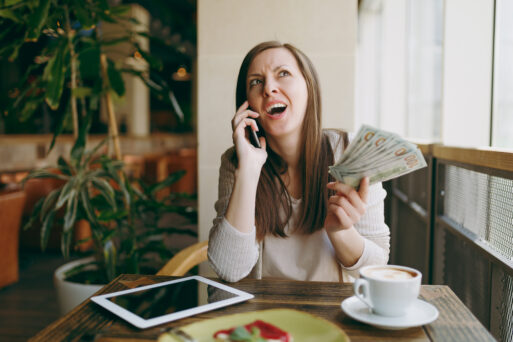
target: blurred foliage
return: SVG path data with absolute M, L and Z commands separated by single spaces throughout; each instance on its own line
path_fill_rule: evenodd
M 0 0 L 0 62 L 11 64 L 17 71 L 1 69 L 9 76 L 0 96 L 0 109 L 4 130 L 14 134 L 19 130 L 52 131 L 56 135 L 73 129 L 73 121 L 80 122 L 89 112 L 93 113 L 93 130 L 103 132 L 108 129 L 99 120 L 100 98 L 108 91 L 121 98 L 125 94 L 125 88 L 121 75 L 125 73 L 134 75 L 142 80 L 151 90 L 152 101 L 165 108 L 172 108 L 171 93 L 172 73 L 177 66 L 184 65 L 190 72 L 195 52 L 195 22 L 189 20 L 195 12 L 195 2 L 185 1 L 133 1 L 150 8 L 150 14 L 158 15 L 152 23 L 176 23 L 166 30 L 152 30 L 156 32 L 168 32 L 168 35 L 153 35 L 150 29 L 136 31 L 137 20 L 129 16 L 129 3 L 111 7 L 106 0 Z M 148 63 L 150 69 L 146 72 L 131 64 L 121 62 L 123 58 L 116 60 L 108 59 L 108 83 L 101 78 L 100 55 L 111 46 L 120 44 L 129 44 L 127 55 Z M 101 34 L 102 23 L 116 24 L 124 28 L 124 36 L 110 40 Z M 149 39 L 152 52 L 144 50 L 138 42 L 142 36 Z M 177 11 L 188 11 L 190 17 L 179 15 Z M 182 34 L 173 33 L 176 28 Z
M 105 142 L 89 151 L 85 149 L 88 134 L 98 115 L 102 97 L 109 93 L 115 97 L 121 97 L 126 93 L 122 74 L 133 74 L 145 83 L 158 101 L 172 107 L 173 91 L 162 73 L 165 64 L 161 57 L 168 53 L 181 62 L 190 60 L 189 52 L 177 48 L 183 45 L 173 41 L 167 42 L 145 30 L 134 29 L 141 23 L 128 15 L 130 4 L 112 6 L 105 0 L 0 0 L 0 62 L 15 62 L 18 67 L 7 71 L 11 80 L 16 80 L 6 89 L 1 88 L 0 123 L 5 127 L 17 127 L 24 133 L 23 129 L 48 129 L 55 134 L 49 150 L 51 150 L 58 135 L 72 130 L 76 138 L 69 157 L 60 156 L 57 166 L 47 169 L 33 171 L 27 178 L 57 178 L 64 181 L 64 185 L 38 202 L 26 227 L 41 221 L 41 248 L 45 248 L 54 223 L 62 225 L 61 248 L 63 254 L 68 257 L 74 246 L 72 238 L 76 221 L 84 219 L 91 225 L 95 259 L 103 282 L 111 280 L 120 273 L 139 273 L 147 263 L 160 264 L 173 254 L 164 246 L 163 235 L 175 233 L 195 235 L 193 231 L 159 226 L 163 213 L 175 213 L 195 222 L 197 216 L 195 207 L 180 204 L 184 196 L 172 193 L 164 198 L 159 198 L 156 192 L 178 180 L 183 173 L 172 174 L 164 181 L 150 185 L 139 180 L 129 182 L 123 168 L 123 163 L 108 156 L 103 150 Z M 108 49 L 119 44 L 129 45 L 125 56 L 119 56 L 114 60 L 107 57 L 104 71 L 100 62 Z M 105 23 L 114 24 L 123 29 L 121 35 L 114 38 L 103 35 L 101 30 Z M 161 47 L 158 56 L 142 48 L 139 42 L 141 37 L 148 38 L 152 45 Z M 141 63 L 146 63 L 149 68 L 140 68 Z M 124 63 L 129 57 L 135 63 Z

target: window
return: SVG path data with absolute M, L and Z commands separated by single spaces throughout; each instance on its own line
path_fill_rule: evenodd
M 441 0 L 410 0 L 408 4 L 407 25 L 408 62 L 407 75 L 407 125 L 405 134 L 412 138 L 434 141 L 439 141 L 441 137 L 441 132 L 440 128 L 441 118 L 442 72 L 443 4 Z
M 442 60 L 443 16 L 443 0 L 399 0 L 395 1 L 363 0 L 359 8 L 357 65 L 356 110 L 356 125 L 366 123 L 400 134 L 414 140 L 440 141 L 441 135 Z
M 498 147 L 513 148 L 513 44 L 513 21 L 509 20 L 513 17 L 513 2 L 509 0 L 496 0 L 495 17 L 495 30 L 494 43 L 493 98 L 492 121 L 492 139 L 491 146 Z
M 382 37 L 382 1 L 378 0 L 370 1 L 364 0 L 360 6 L 358 20 L 358 46 L 356 66 L 356 99 L 355 104 L 356 116 L 355 121 L 358 126 L 364 123 L 377 126 L 379 122 L 381 79 L 381 61 L 382 57 L 381 53 Z

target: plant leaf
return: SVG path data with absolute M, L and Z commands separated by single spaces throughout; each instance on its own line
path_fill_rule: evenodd
M 34 206 L 29 218 L 29 219 L 23 227 L 23 231 L 28 230 L 34 223 L 37 219 L 41 210 L 45 198 L 44 197 L 40 199 L 39 199 Z
M 119 210 L 115 211 L 103 211 L 99 214 L 98 219 L 99 221 L 108 222 L 115 220 L 119 220 L 124 218 L 128 215 L 128 211 L 124 210 Z
M 28 30 L 28 34 L 27 39 L 31 41 L 35 41 L 39 38 L 41 30 L 45 23 L 47 19 L 50 6 L 50 0 L 40 0 L 39 5 L 32 14 L 28 23 L 29 25 Z
M 62 115 L 57 119 L 57 123 L 55 128 L 54 131 L 54 135 L 53 135 L 51 143 L 48 150 L 48 155 L 54 146 L 56 141 L 56 139 L 61 133 L 63 129 L 66 115 L 66 111 L 64 111 Z
M 106 46 L 118 45 L 118 44 L 131 41 L 131 37 L 129 36 L 124 36 L 120 37 L 111 39 L 105 39 L 101 40 L 101 44 L 104 48 Z
M 58 199 L 55 206 L 56 209 L 60 209 L 69 199 L 75 195 L 76 191 L 74 187 L 76 183 L 76 178 L 72 178 L 63 186 Z
M 129 189 L 130 185 L 128 181 L 127 182 L 128 177 L 124 171 L 122 171 L 124 176 L 123 180 L 119 180 L 118 182 L 124 202 L 126 206 L 130 207 L 132 203 L 132 197 Z
M 151 194 L 155 194 L 156 192 L 165 188 L 173 184 L 179 180 L 185 175 L 186 171 L 182 170 L 171 173 L 166 179 L 151 186 L 150 186 L 149 190 Z
M 43 97 L 39 97 L 39 98 L 28 100 L 24 103 L 23 107 L 20 112 L 19 117 L 20 121 L 24 122 L 31 118 L 34 113 L 39 107 L 43 101 L 44 99 Z
M 51 178 L 64 180 L 68 180 L 69 178 L 68 176 L 64 175 L 57 174 L 44 169 L 38 169 L 29 173 L 22 181 L 22 185 L 24 185 L 29 179 L 38 178 Z
M 92 118 L 92 113 L 88 113 L 88 114 L 84 120 L 85 122 L 82 123 L 79 128 L 78 136 L 73 147 L 71 151 L 71 163 L 75 168 L 79 168 L 81 164 L 83 156 L 86 143 L 87 133 L 90 129 Z
M 60 188 L 54 190 L 47 195 L 42 206 L 42 208 L 40 214 L 40 219 L 41 221 L 45 221 L 47 216 L 50 213 L 54 213 L 55 211 L 54 205 L 59 195 L 62 188 Z
M 43 222 L 41 229 L 41 241 L 40 239 L 41 245 L 41 249 L 44 251 L 46 249 L 51 231 L 51 229 L 53 226 L 55 211 L 51 211 L 46 217 L 44 221 Z
M 107 11 L 103 12 L 96 12 L 98 19 L 101 19 L 99 20 L 104 21 L 110 23 L 117 23 L 117 21 L 113 16 L 109 15 L 111 14 Z
M 72 166 L 61 156 L 59 156 L 58 161 L 59 170 L 64 174 L 70 176 L 71 176 L 72 172 Z
M 59 106 L 60 101 L 64 86 L 65 73 L 68 67 L 64 62 L 67 52 L 67 45 L 61 44 L 55 55 L 52 57 L 45 68 L 44 74 L 48 83 L 46 91 L 46 101 L 49 106 L 52 110 L 56 110 Z
M 74 89 L 73 89 L 72 93 L 77 97 L 75 98 L 81 99 L 85 98 L 91 95 L 92 93 L 92 88 L 88 87 L 78 87 Z
M 61 252 L 65 258 L 68 258 L 72 239 L 72 232 L 70 231 L 66 231 L 68 232 L 63 232 L 61 236 Z
M 118 5 L 110 8 L 110 13 L 115 16 L 121 16 L 129 14 L 131 8 L 130 5 Z
M 99 0 L 98 3 L 99 7 L 102 11 L 107 12 L 109 11 L 110 7 L 107 0 Z
M 90 269 L 92 265 L 93 266 L 96 267 L 97 263 L 96 261 L 92 261 L 90 262 L 77 265 L 74 267 L 65 272 L 65 278 L 67 279 L 82 272 L 82 270 L 86 269 Z
M 122 97 L 125 93 L 125 89 L 124 82 L 122 78 L 121 74 L 116 68 L 113 62 L 109 59 L 108 62 L 108 67 L 107 71 L 110 87 L 115 91 L 118 96 Z
M 102 196 L 106 199 L 108 203 L 113 209 L 117 208 L 115 200 L 115 194 L 114 190 L 110 184 L 106 181 L 103 179 L 95 178 L 91 180 L 92 183 Z
M 26 0 L 3 0 L 2 5 L 6 7 L 9 7 L 17 4 Z
M 78 20 L 82 26 L 83 29 L 89 29 L 95 26 L 95 21 L 89 12 L 85 8 L 78 5 L 75 5 L 73 8 Z
M 91 159 L 98 151 L 108 140 L 110 138 L 106 137 L 92 149 L 89 150 L 84 153 L 84 164 L 87 165 Z
M 82 207 L 83 207 L 86 214 L 86 216 L 88 220 L 93 226 L 93 227 L 97 225 L 98 223 L 96 216 L 94 212 L 88 192 L 86 188 L 84 188 L 80 191 L 81 201 Z
M 90 47 L 80 50 L 78 55 L 80 74 L 83 79 L 99 79 L 101 74 L 100 71 L 100 49 L 98 45 L 94 42 L 93 44 L 89 43 Z
M 66 214 L 65 212 L 63 230 L 65 232 L 70 232 L 76 220 L 77 209 L 78 203 L 78 199 L 76 195 L 71 195 L 67 203 Z M 73 190 L 72 193 L 76 194 L 76 191 Z
M 1 9 L 0 12 L 0 17 L 6 18 L 11 20 L 17 23 L 22 23 L 22 20 L 18 17 L 16 13 L 8 9 Z

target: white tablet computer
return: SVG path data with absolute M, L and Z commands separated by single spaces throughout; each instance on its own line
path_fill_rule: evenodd
M 192 276 L 183 278 L 116 292 L 92 297 L 91 300 L 139 328 L 146 328 L 230 305 L 251 299 L 253 295 L 200 276 Z

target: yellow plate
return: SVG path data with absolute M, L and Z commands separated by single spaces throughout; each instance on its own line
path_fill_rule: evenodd
M 255 311 L 244 313 L 223 316 L 193 323 L 180 328 L 199 342 L 209 342 L 214 341 L 213 334 L 217 331 L 247 324 L 259 319 L 272 324 L 290 333 L 293 337 L 293 342 L 345 342 L 350 340 L 343 330 L 336 325 L 320 317 L 311 314 L 296 310 L 284 309 L 272 309 L 268 310 Z M 179 341 L 177 338 L 170 334 L 166 333 L 159 338 L 159 342 L 170 342 Z

